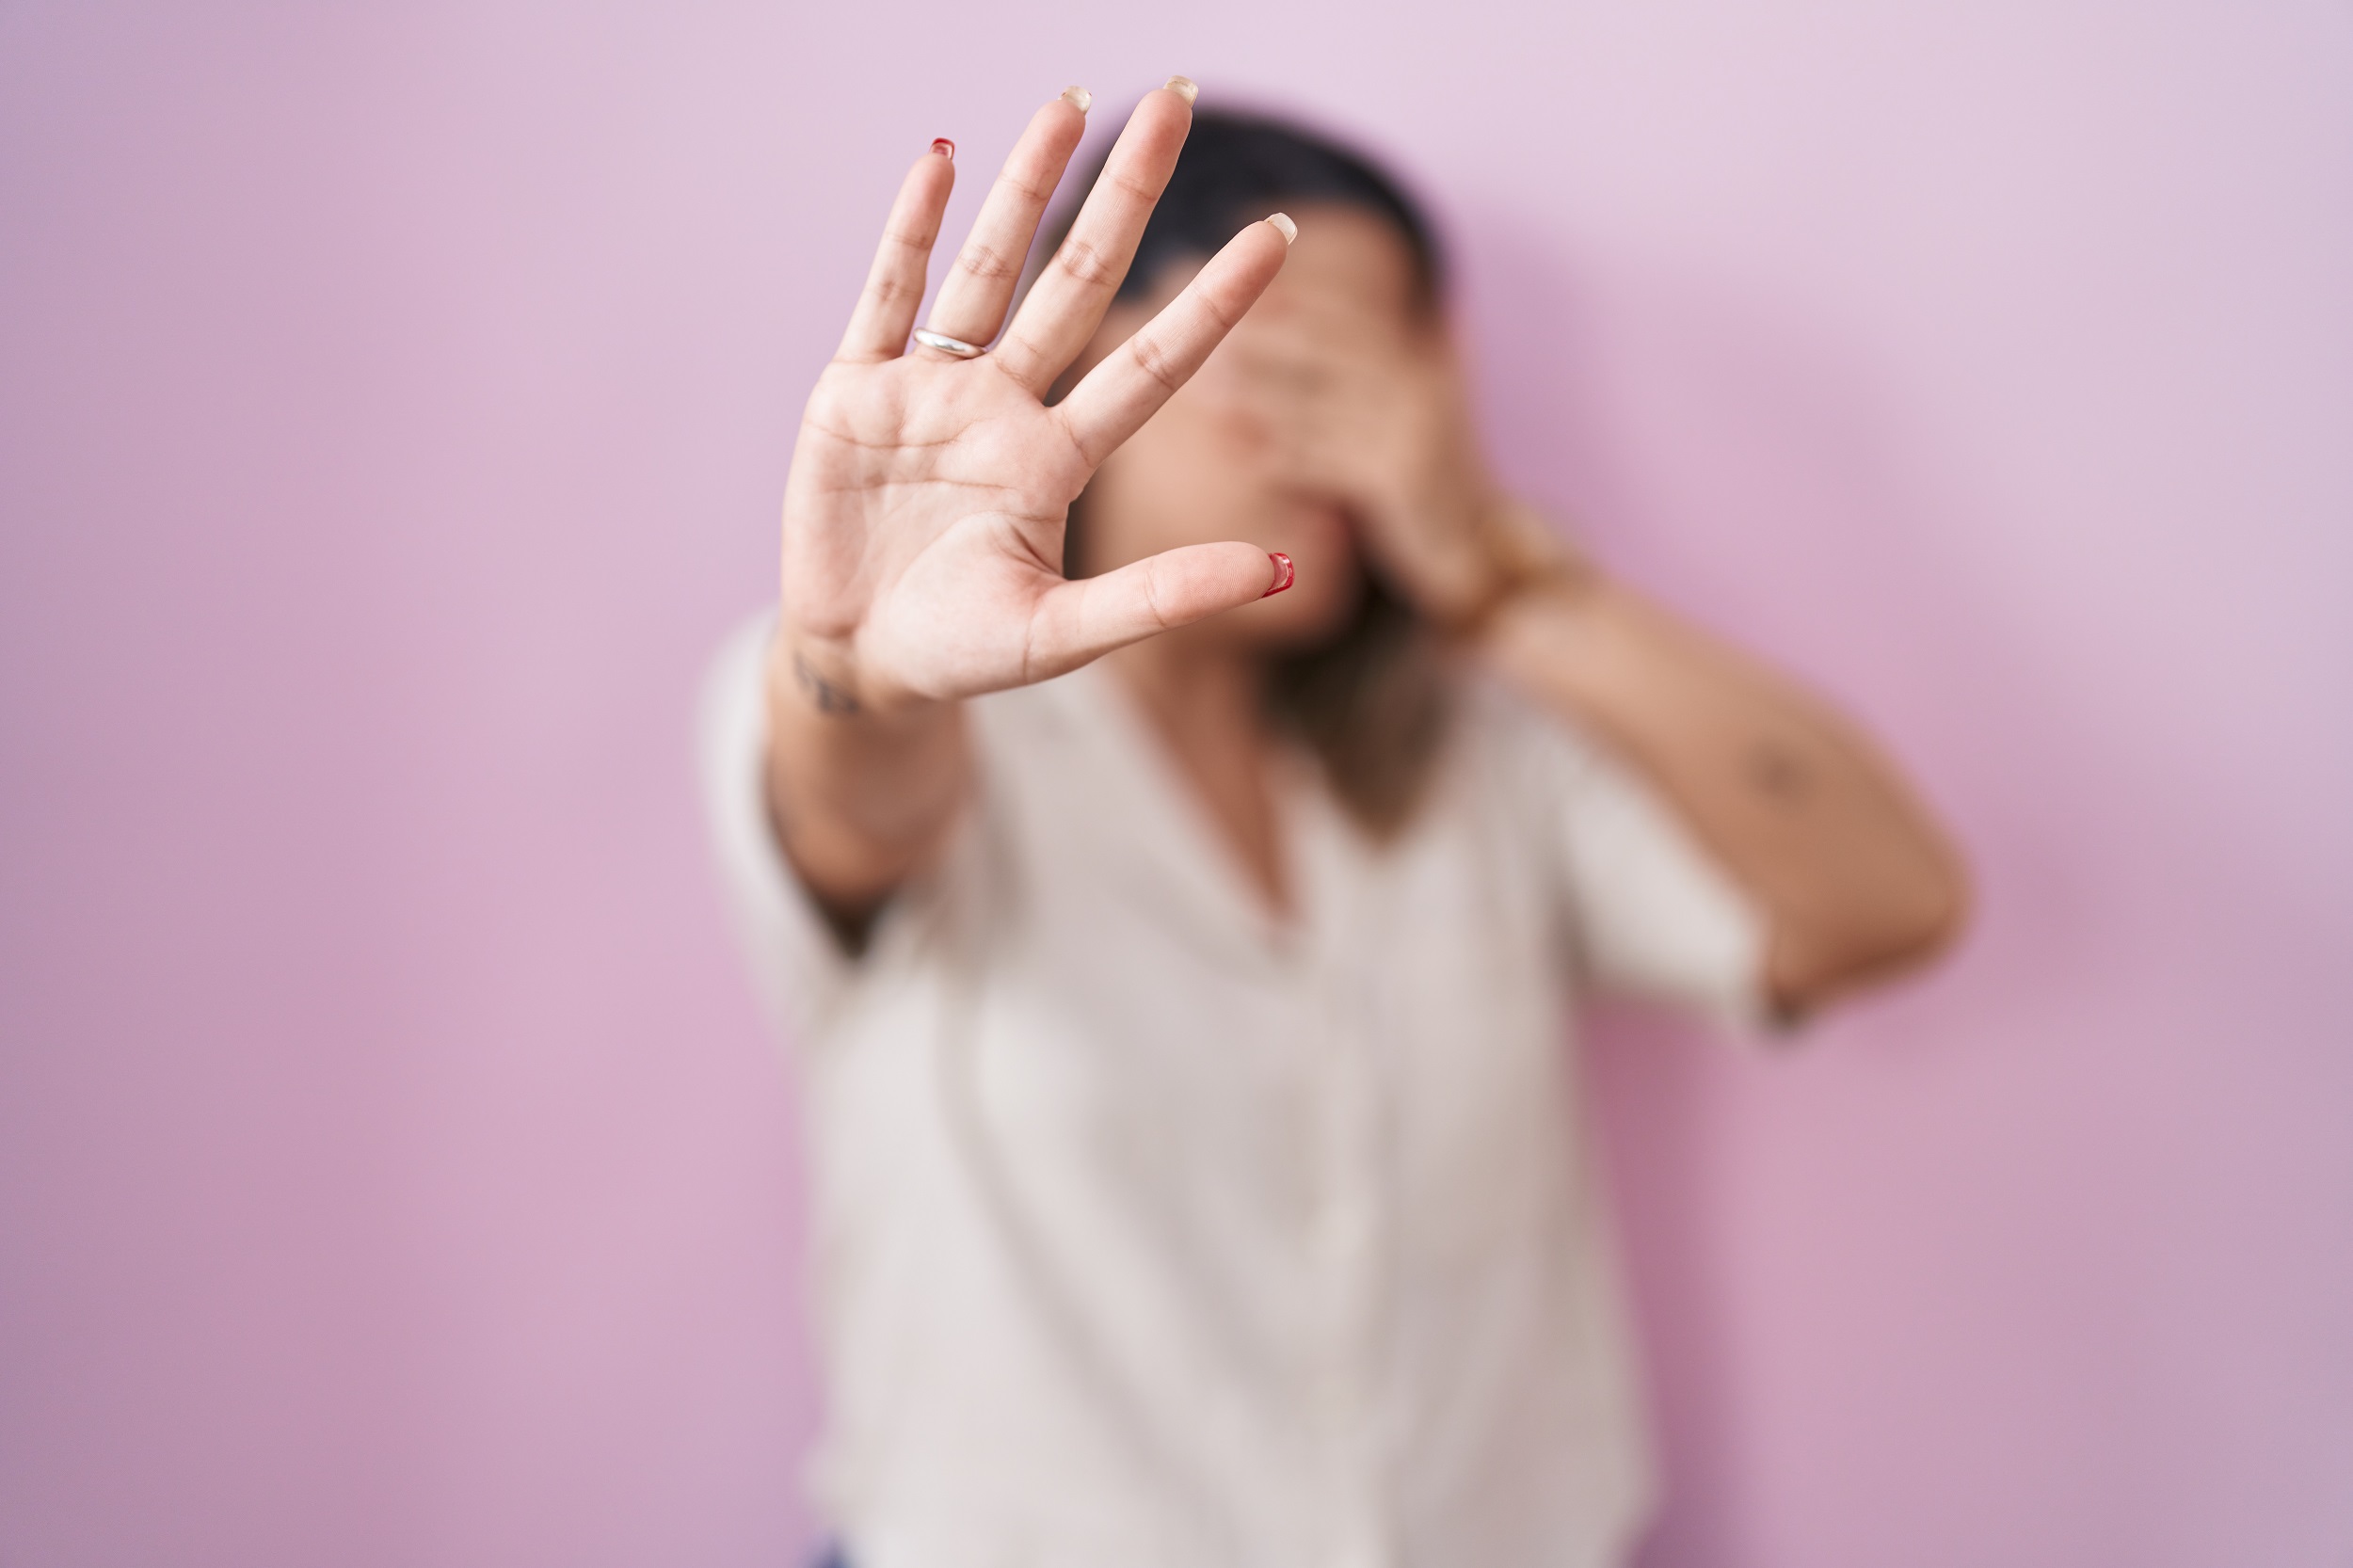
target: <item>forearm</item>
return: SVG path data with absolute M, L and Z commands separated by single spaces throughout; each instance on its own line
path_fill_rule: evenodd
M 825 678 L 788 632 L 780 632 L 772 647 L 765 688 L 771 732 L 765 779 L 770 816 L 782 850 L 805 884 L 847 935 L 853 935 L 898 886 L 939 851 L 966 792 L 969 764 L 961 704 L 937 702 L 877 712 Z
M 1490 616 L 1474 642 L 1480 655 L 1538 700 L 1581 722 L 1645 773 L 1762 909 L 1771 928 L 1766 978 L 1774 1001 L 1790 1013 L 1805 1011 L 1835 992 L 1931 954 L 1959 931 L 1966 889 L 1958 856 L 1897 772 L 1855 727 L 1809 693 L 1606 577 L 1586 573 L 1518 594 Z

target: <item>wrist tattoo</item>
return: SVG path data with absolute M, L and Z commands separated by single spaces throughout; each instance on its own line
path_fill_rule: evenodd
M 792 669 L 796 680 L 819 712 L 835 715 L 854 715 L 862 712 L 862 707 L 855 694 L 846 687 L 827 678 L 812 666 L 797 650 L 793 655 Z

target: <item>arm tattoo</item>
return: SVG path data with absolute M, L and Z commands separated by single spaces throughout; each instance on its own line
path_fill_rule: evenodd
M 821 712 L 837 715 L 853 715 L 862 712 L 861 706 L 854 693 L 820 673 L 797 651 L 793 657 L 793 669 L 796 680 Z
M 1813 782 L 1811 773 L 1801 759 L 1773 740 L 1766 739 L 1758 742 L 1747 757 L 1747 770 L 1751 783 L 1760 792 L 1785 806 L 1795 806 L 1810 792 Z

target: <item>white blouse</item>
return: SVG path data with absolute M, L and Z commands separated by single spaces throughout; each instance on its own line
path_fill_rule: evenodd
M 1468 692 L 1434 787 L 1402 841 L 1379 849 L 1357 834 L 1303 761 L 1282 805 L 1297 914 L 1285 923 L 1267 913 L 1112 677 L 1097 668 L 971 703 L 976 794 L 942 866 L 897 896 L 861 959 L 845 957 L 777 852 L 762 804 L 764 619 L 723 650 L 707 689 L 703 745 L 710 822 L 755 978 L 778 1027 L 796 1045 L 812 1167 L 815 1311 L 828 1403 L 816 1497 L 857 1568 L 1492 1568 L 1621 1563 L 1648 1509 L 1640 1403 L 1578 1107 L 1568 1003 L 1581 986 L 1643 994 L 1740 1023 L 1753 1016 L 1763 936 L 1758 920 L 1644 788 L 1572 730 L 1488 687 Z

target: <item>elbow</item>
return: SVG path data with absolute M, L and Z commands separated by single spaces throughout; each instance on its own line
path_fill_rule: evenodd
M 1922 968 L 1951 952 L 1966 934 L 1973 917 L 1974 892 L 1963 860 L 1948 847 L 1939 843 L 1900 874 L 1877 879 L 1869 896 L 1851 899 L 1843 909 L 1819 911 L 1815 918 L 1776 921 L 1768 959 L 1767 990 L 1775 1015 L 1788 1022 L 1807 1018 L 1832 1000 Z
M 1970 925 L 1973 907 L 1973 891 L 1963 860 L 1946 845 L 1938 844 L 1928 859 L 1929 863 L 1913 877 L 1882 919 L 1884 963 L 1895 968 L 1911 968 L 1937 960 L 1957 946 Z

